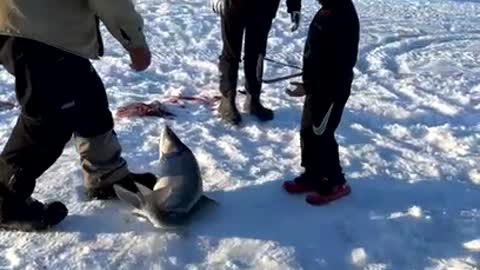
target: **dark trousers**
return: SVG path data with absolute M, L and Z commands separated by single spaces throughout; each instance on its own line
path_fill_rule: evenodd
M 223 96 L 228 97 L 235 97 L 237 84 L 239 64 L 241 60 L 243 38 L 245 35 L 244 50 L 244 62 L 245 86 L 248 93 L 253 97 L 258 98 L 260 94 L 263 74 L 263 59 L 266 53 L 267 41 L 273 18 L 275 17 L 279 4 L 279 0 L 232 0 L 232 5 L 226 10 L 225 14 L 222 18 L 222 30 L 223 48 L 219 63 L 220 79 L 220 90 Z
M 20 38 L 6 37 L 0 37 L 0 61 L 15 77 L 15 88 L 18 101 L 22 109 L 15 126 L 0 156 L 0 196 L 15 196 L 21 198 L 28 198 L 34 190 L 36 179 L 52 165 L 62 153 L 65 145 L 70 139 L 74 133 L 83 137 L 93 137 L 113 129 L 113 119 L 108 106 L 108 102 L 104 86 L 89 60 L 74 55 L 38 42 Z
M 300 133 L 301 137 L 301 149 L 302 165 L 305 169 L 307 175 L 319 180 L 324 176 L 332 181 L 344 181 L 342 170 L 339 157 L 339 147 L 334 134 L 340 123 L 345 105 L 350 95 L 351 79 L 347 81 L 330 86 L 324 85 L 309 90 L 310 94 L 306 96 L 303 111 L 301 127 Z

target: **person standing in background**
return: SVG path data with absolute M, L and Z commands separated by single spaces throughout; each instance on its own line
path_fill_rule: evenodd
M 219 60 L 220 83 L 219 88 L 222 96 L 219 108 L 219 113 L 222 119 L 231 124 L 238 125 L 242 121 L 241 116 L 236 106 L 236 96 L 239 64 L 241 60 L 243 38 L 245 35 L 244 50 L 244 63 L 245 85 L 247 96 L 244 109 L 251 114 L 257 117 L 261 121 L 268 121 L 274 118 L 273 110 L 263 107 L 260 99 L 263 74 L 263 60 L 266 53 L 268 36 L 279 6 L 280 0 L 210 0 L 210 5 L 213 11 L 221 16 L 221 23 L 223 47 Z M 287 0 L 287 7 L 293 24 L 290 31 L 297 31 L 300 21 L 301 0 Z

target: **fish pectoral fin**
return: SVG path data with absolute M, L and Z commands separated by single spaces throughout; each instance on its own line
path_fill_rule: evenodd
M 168 186 L 152 191 L 150 195 L 152 200 L 154 201 L 155 205 L 160 206 L 162 206 L 167 200 L 170 196 L 172 192 L 172 188 L 171 186 Z
M 205 195 L 202 195 L 199 199 L 194 207 L 195 209 L 195 211 L 205 211 L 206 209 L 210 209 L 214 207 L 218 207 L 219 205 L 219 203 L 215 200 Z
M 204 195 L 202 195 L 196 203 L 195 203 L 190 211 L 190 212 L 194 213 L 195 212 L 202 211 L 206 209 L 211 207 L 218 206 L 219 204 L 218 202 Z
M 199 202 L 207 204 L 219 205 L 219 203 L 215 200 L 205 195 L 202 195 L 199 200 Z
M 219 204 L 218 202 L 204 195 L 201 195 L 197 202 L 195 203 L 188 213 L 189 220 L 190 219 L 200 219 L 207 218 L 210 213 L 212 213 L 213 208 L 218 206 Z
M 134 182 L 134 183 L 138 189 L 139 191 L 143 196 L 143 197 L 147 197 L 151 192 L 152 194 L 152 190 L 141 184 L 136 182 Z
M 120 200 L 125 202 L 130 205 L 138 209 L 141 209 L 143 204 L 144 204 L 144 200 L 143 196 L 140 195 L 140 196 L 124 188 L 117 184 L 114 184 L 113 188 L 117 196 Z
M 141 209 L 134 209 L 132 212 L 133 215 L 142 220 L 147 221 L 148 221 L 148 217 L 145 214 Z

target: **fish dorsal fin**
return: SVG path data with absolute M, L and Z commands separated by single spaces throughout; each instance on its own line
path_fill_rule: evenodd
M 142 196 L 145 197 L 149 196 L 152 192 L 152 190 L 143 185 L 139 183 L 135 182 L 135 184 L 139 191 Z
M 138 209 L 142 208 L 145 202 L 145 201 L 144 197 L 140 194 L 140 196 L 124 188 L 117 184 L 116 183 L 113 187 L 116 194 L 119 199 L 134 207 Z

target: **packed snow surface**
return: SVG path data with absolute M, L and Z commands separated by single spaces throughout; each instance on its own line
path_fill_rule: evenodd
M 293 98 L 284 94 L 289 82 L 264 85 L 262 98 L 265 104 L 275 110 L 275 120 L 262 124 L 244 113 L 244 124 L 236 129 L 219 121 L 216 110 L 217 103 L 207 104 L 189 101 L 179 104 L 166 103 L 167 108 L 177 115 L 174 119 L 148 118 L 116 119 L 116 129 L 131 170 L 137 172 L 148 170 L 158 172 L 159 136 L 165 123 L 170 124 L 176 133 L 194 152 L 200 164 L 206 193 L 219 202 L 220 206 L 203 218 L 180 230 L 158 230 L 133 216 L 130 207 L 120 202 L 86 201 L 78 155 L 70 142 L 60 159 L 39 179 L 34 196 L 41 200 L 62 200 L 71 213 L 57 228 L 45 233 L 0 232 L 0 268 L 17 269 L 363 269 L 478 269 L 480 264 L 480 51 L 480 1 L 422 0 L 356 0 L 355 4 L 361 21 L 361 42 L 352 93 L 337 133 L 345 174 L 352 187 L 352 195 L 322 207 L 313 207 L 305 203 L 304 196 L 286 195 L 281 188 L 282 181 L 291 179 L 301 172 L 299 130 L 303 98 Z M 205 0 L 137 0 L 137 9 L 145 18 L 146 32 L 153 54 L 152 67 L 139 74 L 129 70 L 129 57 L 103 26 L 107 56 L 93 64 L 104 80 L 113 112 L 132 102 L 165 101 L 177 95 L 213 97 L 219 93 L 217 64 L 221 43 L 219 18 L 210 11 Z M 300 66 L 308 25 L 319 6 L 314 0 L 304 0 L 301 26 L 296 33 L 289 33 L 290 20 L 283 0 L 270 34 L 267 57 Z M 19 112 L 18 108 L 0 111 L 0 144 L 5 144 Z M 0 101 L 15 102 L 14 78 L 2 69 L 0 73 Z M 265 77 L 270 78 L 297 72 L 293 69 L 266 62 Z M 239 108 L 245 97 L 239 94 Z M 239 87 L 244 79 L 241 70 Z

